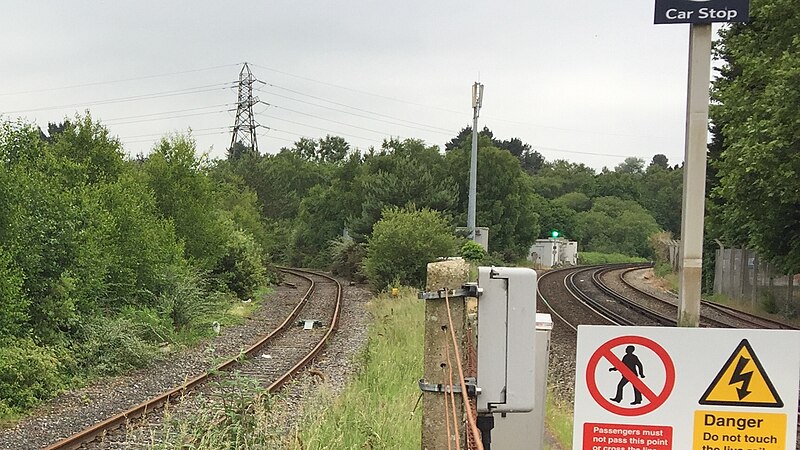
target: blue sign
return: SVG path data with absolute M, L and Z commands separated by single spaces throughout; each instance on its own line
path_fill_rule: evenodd
M 655 0 L 655 24 L 687 23 L 704 24 L 715 22 L 747 22 L 749 18 L 749 0 Z

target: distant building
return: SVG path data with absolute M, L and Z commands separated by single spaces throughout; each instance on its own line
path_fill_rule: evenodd
M 578 254 L 576 241 L 569 241 L 563 238 L 550 238 L 546 239 L 538 239 L 531 248 L 527 259 L 540 267 L 551 267 L 559 265 L 577 265 L 577 256 Z

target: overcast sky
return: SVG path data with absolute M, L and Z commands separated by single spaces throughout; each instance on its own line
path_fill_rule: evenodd
M 688 25 L 653 25 L 654 0 L 486 1 L 443 0 L 365 1 L 124 1 L 65 2 L 3 1 L 0 25 L 0 111 L 4 118 L 21 117 L 42 127 L 88 109 L 121 140 L 128 154 L 147 153 L 162 134 L 192 129 L 200 150 L 220 159 L 229 145 L 236 99 L 235 85 L 242 62 L 249 62 L 255 76 L 264 82 L 255 93 L 264 103 L 254 107 L 260 128 L 258 142 L 262 152 L 274 153 L 303 136 L 317 138 L 328 134 L 341 135 L 357 148 L 378 147 L 387 136 L 413 137 L 441 147 L 472 121 L 471 86 L 477 79 L 486 86 L 479 127 L 488 126 L 499 139 L 518 137 L 551 160 L 565 159 L 598 168 L 615 166 L 630 155 L 650 161 L 655 153 L 665 154 L 673 165 L 683 161 Z

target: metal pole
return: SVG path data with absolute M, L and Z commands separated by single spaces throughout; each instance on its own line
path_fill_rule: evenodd
M 707 141 L 712 32 L 711 24 L 692 24 L 690 29 L 686 132 L 681 235 L 681 265 L 679 291 L 680 307 L 677 325 L 685 327 L 699 327 L 701 292 L 702 258 Z
M 476 216 L 476 195 L 477 173 L 478 123 L 479 112 L 482 103 L 483 89 L 483 85 L 475 81 L 473 85 L 472 95 L 473 115 L 472 144 L 471 149 L 469 185 L 468 196 L 467 226 L 470 239 L 475 240 Z

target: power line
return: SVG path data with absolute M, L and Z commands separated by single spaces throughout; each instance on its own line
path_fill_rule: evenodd
M 274 72 L 300 79 L 345 90 L 384 99 L 426 108 L 435 109 L 455 114 L 464 115 L 463 111 L 452 110 L 435 106 L 417 103 L 369 92 L 335 84 L 299 75 L 294 74 L 276 69 L 256 64 L 253 64 L 253 66 Z
M 199 129 L 192 129 L 186 130 L 193 136 L 195 136 L 194 132 L 197 131 L 225 130 L 229 130 L 232 128 L 228 126 L 223 126 L 221 127 L 215 127 Z M 120 139 L 131 139 L 136 138 L 158 136 L 162 136 L 169 133 L 155 133 L 138 135 L 123 137 L 118 138 Z
M 385 132 L 363 127 L 342 122 L 303 112 L 279 106 L 280 105 L 270 104 L 272 107 L 278 108 L 297 114 L 317 119 L 326 121 L 340 125 L 346 126 L 382 135 L 386 135 L 391 133 Z
M 418 103 L 356 89 L 295 74 L 264 66 L 253 64 L 253 65 L 273 72 L 308 81 L 379 98 L 412 105 L 430 109 L 434 109 L 463 116 L 467 115 L 466 110 L 462 111 Z M 615 133 L 559 127 L 555 127 L 527 122 L 515 121 L 486 115 L 485 118 L 499 121 L 562 131 L 576 132 L 589 134 L 625 137 L 646 138 L 669 139 L 668 137 L 660 136 L 639 135 L 619 133 Z
M 347 111 L 340 110 L 282 95 L 272 92 L 266 91 L 262 88 L 258 89 L 268 94 L 327 109 L 373 120 L 380 121 L 396 125 L 419 129 L 424 129 L 420 127 L 431 129 L 426 131 L 451 134 L 456 134 L 459 132 L 452 130 L 420 123 L 399 118 L 356 107 L 323 98 L 269 83 L 266 83 L 268 86 L 294 93 L 302 96 L 311 98 L 369 114 L 411 124 L 412 125 L 406 125 L 374 118 L 357 114 Z
M 103 120 L 104 123 L 112 122 L 120 120 L 134 119 L 138 118 L 155 116 L 160 115 L 164 115 L 194 111 L 205 109 L 221 107 L 232 106 L 233 104 L 230 103 L 226 104 L 221 104 L 202 107 L 168 111 L 146 114 L 130 116 L 126 116 L 108 119 Z
M 205 133 L 196 134 L 192 133 L 190 137 L 198 137 L 215 135 L 224 134 L 228 133 L 230 129 L 229 127 L 220 127 L 225 129 L 221 131 Z M 129 144 L 145 142 L 150 142 L 154 139 L 148 139 L 128 140 L 124 138 L 120 138 L 121 141 L 124 140 L 126 144 Z M 161 133 L 159 134 L 155 134 L 150 136 L 164 136 L 170 133 Z
M 270 115 L 262 114 L 263 117 L 274 119 L 297 125 L 316 129 L 337 135 L 341 136 L 354 138 L 363 140 L 371 142 L 379 142 L 374 139 L 365 137 L 341 133 L 337 131 L 298 122 Z
M 155 93 L 93 101 L 64 105 L 52 106 L 2 112 L 1 114 L 16 114 L 20 113 L 41 111 L 81 107 L 102 105 L 158 98 L 207 92 L 224 89 L 228 89 L 231 83 L 219 83 L 210 85 L 196 87 L 177 90 L 165 91 Z
M 53 91 L 101 85 L 110 84 L 147 79 L 158 78 L 176 75 L 199 72 L 234 66 L 238 66 L 238 64 L 228 64 L 226 65 L 221 65 L 175 72 L 141 76 L 123 79 L 104 81 L 99 81 L 80 84 L 30 90 L 4 93 L 0 93 L 0 96 L 8 96 Z
M 151 121 L 168 120 L 179 118 L 198 116 L 228 112 L 231 110 L 223 109 L 221 110 L 211 111 L 207 112 L 195 113 L 179 115 L 160 117 L 151 118 L 138 120 L 133 120 L 113 123 L 107 125 L 123 125 L 127 124 L 147 122 Z
M 604 156 L 621 157 L 626 158 L 632 155 L 623 155 L 603 153 L 588 152 L 582 151 L 568 150 L 556 148 L 539 146 L 531 144 L 531 148 L 534 150 L 542 149 L 547 150 L 554 152 L 563 153 L 577 154 L 597 156 Z
M 620 133 L 613 133 L 590 130 L 576 129 L 543 125 L 527 122 L 510 120 L 496 117 L 488 115 L 490 116 L 485 116 L 486 119 L 515 124 L 531 126 L 539 128 L 549 129 L 561 131 L 575 132 L 587 134 L 602 135 L 622 137 L 647 138 L 648 139 L 652 138 L 661 139 L 670 139 L 670 138 L 663 136 L 640 135 Z

